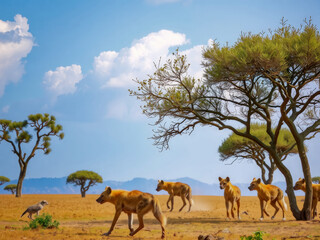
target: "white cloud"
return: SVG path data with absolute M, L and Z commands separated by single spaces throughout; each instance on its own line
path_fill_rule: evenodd
M 57 67 L 55 71 L 51 71 L 51 70 L 45 73 L 44 80 L 43 82 L 46 87 L 46 89 L 52 93 L 54 97 L 58 97 L 60 95 L 71 94 L 75 92 L 77 88 L 76 84 L 80 82 L 83 78 L 81 67 L 82 66 L 78 65 L 72 64 L 74 65 L 63 67 L 64 66 L 58 67 Z
M 103 87 L 126 87 L 133 84 L 132 79 L 139 78 L 144 78 L 154 70 L 154 62 L 159 60 L 160 57 L 167 58 L 170 48 L 180 46 L 188 43 L 185 34 L 177 33 L 167 30 L 162 30 L 157 32 L 151 33 L 144 37 L 134 42 L 131 47 L 122 49 L 118 52 L 109 51 L 100 53 L 101 54 L 94 59 L 94 74 L 104 81 Z
M 14 22 L 8 21 L 4 21 L 0 20 L 0 96 L 2 96 L 5 90 L 5 86 L 11 82 L 15 83 L 19 81 L 24 73 L 24 62 L 21 60 L 29 54 L 32 49 L 34 45 L 34 41 L 32 35 L 29 31 L 28 19 L 18 14 L 14 18 Z
M 10 108 L 10 107 L 11 106 L 7 105 L 3 107 L 2 110 L 3 113 L 8 113 Z

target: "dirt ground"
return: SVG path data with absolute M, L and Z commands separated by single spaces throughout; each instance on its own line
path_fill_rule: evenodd
M 88 195 L 82 199 L 80 195 L 23 195 L 21 199 L 8 195 L 0 195 L 0 240 L 32 239 L 37 240 L 66 239 L 70 240 L 87 239 L 106 239 L 110 240 L 135 239 L 160 239 L 161 233 L 161 227 L 150 212 L 145 217 L 145 228 L 138 233 L 134 237 L 130 237 L 127 225 L 127 214 L 122 214 L 111 236 L 102 238 L 101 234 L 108 231 L 114 214 L 114 206 L 108 203 L 101 205 L 94 201 L 99 195 Z M 241 220 L 226 220 L 224 198 L 219 196 L 193 196 L 195 204 L 191 212 L 187 213 L 187 207 L 181 212 L 177 212 L 183 202 L 175 196 L 175 209 L 170 213 L 165 206 L 168 195 L 159 195 L 159 199 L 164 213 L 168 219 L 166 230 L 167 234 L 166 239 L 197 240 L 199 235 L 211 234 L 222 239 L 238 239 L 244 235 L 252 235 L 256 230 L 265 232 L 264 239 L 275 239 L 279 240 L 290 239 L 320 239 L 320 222 L 319 217 L 311 221 L 295 221 L 290 210 L 286 212 L 286 221 L 282 221 L 282 214 L 280 210 L 274 220 L 267 218 L 263 221 L 259 222 L 260 212 L 258 197 L 241 197 Z M 50 204 L 44 208 L 42 212 L 51 214 L 54 220 L 60 221 L 59 229 L 51 229 L 23 230 L 27 225 L 29 221 L 27 214 L 21 218 L 20 217 L 27 207 L 42 200 L 47 200 Z M 303 197 L 297 197 L 300 208 L 303 204 Z M 268 212 L 273 214 L 273 208 L 269 205 Z M 135 216 L 134 227 L 138 226 Z

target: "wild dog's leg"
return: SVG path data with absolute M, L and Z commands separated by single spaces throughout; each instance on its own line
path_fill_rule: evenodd
M 31 211 L 28 216 L 29 219 L 33 220 Z
M 239 221 L 241 219 L 240 216 L 240 199 L 238 199 L 237 202 L 237 214 Z
M 183 206 L 180 208 L 179 212 L 183 211 L 182 210 L 186 205 L 186 197 L 184 193 L 182 195 L 181 193 L 181 198 L 183 202 Z
M 260 198 L 260 202 L 261 214 L 260 221 L 262 221 L 264 217 L 264 201 L 261 199 Z
M 171 195 L 171 210 L 169 211 L 173 211 L 174 201 L 174 195 Z
M 133 214 L 131 213 L 126 214 L 128 215 L 128 226 L 131 234 L 132 231 L 133 233 L 134 228 L 133 230 Z
M 36 212 L 37 216 L 39 216 L 39 211 Z
M 270 218 L 273 219 L 274 219 L 276 215 L 279 210 L 279 208 L 276 204 L 277 200 L 283 211 L 283 205 L 282 207 L 280 201 L 275 199 L 276 200 L 271 201 L 271 204 L 275 209 L 274 215 Z M 283 212 L 284 214 L 284 211 Z
M 134 235 L 143 228 L 144 228 L 143 216 L 142 214 L 138 214 L 138 217 L 139 225 L 137 229 L 130 233 L 130 236 L 133 236 Z
M 136 210 L 138 217 L 139 225 L 137 229 L 130 233 L 131 237 L 132 236 L 134 235 L 144 227 L 143 216 L 152 209 L 153 206 L 152 206 L 150 201 L 147 199 L 142 199 L 138 204 Z
M 121 209 L 116 209 L 116 211 L 113 221 L 109 230 L 107 233 L 101 234 L 104 236 L 109 236 L 113 230 L 118 219 L 122 211 Z
M 172 195 L 170 193 L 167 203 L 167 208 L 170 209 L 169 204 L 169 203 L 171 200 Z
M 235 200 L 231 201 L 231 215 L 233 219 L 234 217 L 234 201 Z
M 229 220 L 230 219 L 229 214 L 229 201 L 227 200 L 225 200 L 226 210 L 227 216 L 227 220 Z
M 312 218 L 315 218 L 316 217 L 317 211 L 316 212 L 317 208 L 317 202 L 318 202 L 317 198 L 313 197 L 312 202 L 311 213 L 312 211 Z
M 269 202 L 267 201 L 265 201 L 264 209 L 264 213 L 269 217 L 270 216 L 267 211 L 267 207 Z

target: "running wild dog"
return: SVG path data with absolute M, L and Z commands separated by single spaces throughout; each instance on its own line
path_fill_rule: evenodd
M 312 184 L 313 194 L 311 209 L 311 211 L 313 214 L 313 219 L 317 214 L 317 204 L 319 200 L 320 202 L 320 184 Z M 305 179 L 303 179 L 299 178 L 299 179 L 296 183 L 293 189 L 296 190 L 301 190 L 305 192 L 306 192 L 306 186 Z
M 165 238 L 165 232 L 166 218 L 162 213 L 159 201 L 151 194 L 135 190 L 131 191 L 119 190 L 113 190 L 109 187 L 106 187 L 104 192 L 102 192 L 100 196 L 96 201 L 101 204 L 109 202 L 115 205 L 115 210 L 116 210 L 114 218 L 110 228 L 108 232 L 104 233 L 105 236 L 109 236 L 113 230 L 121 212 L 125 212 L 128 216 L 128 225 L 130 232 L 130 236 L 134 235 L 138 232 L 144 227 L 143 216 L 151 210 L 156 219 L 160 222 L 162 230 L 162 234 L 161 239 Z M 133 228 L 133 213 L 137 213 L 139 223 L 139 227 L 135 230 Z
M 164 190 L 168 192 L 169 194 L 169 199 L 168 197 L 167 206 L 170 210 L 169 203 L 171 201 L 171 211 L 173 210 L 174 200 L 174 196 L 180 196 L 183 202 L 183 206 L 181 207 L 179 211 L 183 211 L 182 210 L 186 205 L 186 199 L 188 200 L 189 204 L 189 209 L 188 211 L 189 213 L 193 204 L 192 195 L 192 191 L 190 186 L 186 184 L 179 182 L 165 182 L 162 180 L 158 180 L 158 184 L 156 190 L 157 191 Z
M 231 212 L 232 218 L 234 218 L 234 214 L 235 206 L 234 207 L 235 201 L 237 204 L 237 216 L 240 221 L 240 213 L 239 215 L 240 207 L 240 202 L 241 192 L 239 188 L 239 187 L 232 185 L 230 181 L 230 178 L 228 177 L 225 179 L 219 177 L 220 185 L 220 189 L 224 189 L 224 193 L 225 203 L 226 207 L 227 219 L 230 219 L 229 214 L 229 203 L 231 203 Z
M 36 213 L 38 217 L 39 213 L 39 211 L 42 210 L 45 205 L 48 205 L 48 202 L 45 200 L 44 200 L 40 202 L 39 203 L 28 207 L 25 211 L 21 216 L 21 218 L 24 214 L 29 213 L 28 218 L 31 218 L 29 219 L 33 220 L 32 215 L 32 214 Z
M 282 210 L 283 214 L 283 220 L 285 220 L 285 216 L 284 211 L 287 210 L 287 206 L 285 202 L 284 197 L 282 190 L 278 187 L 273 185 L 266 185 L 262 183 L 260 178 L 256 179 L 254 178 L 249 187 L 247 188 L 251 191 L 256 190 L 258 193 L 258 197 L 260 201 L 261 215 L 260 221 L 262 221 L 264 217 L 264 212 L 268 217 L 269 215 L 266 210 L 268 203 L 269 199 L 271 204 L 275 209 L 275 212 L 271 219 L 274 219 L 276 215 L 280 208 L 276 205 L 276 201 L 277 202 Z

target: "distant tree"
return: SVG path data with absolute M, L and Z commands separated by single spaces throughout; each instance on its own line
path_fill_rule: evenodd
M 10 180 L 9 178 L 2 176 L 0 176 L 0 186 L 7 182 L 11 181 Z
M 318 176 L 319 177 L 314 177 L 312 178 L 312 182 L 316 184 L 320 184 L 320 177 Z
M 62 131 L 62 126 L 56 123 L 56 119 L 54 116 L 47 114 L 36 114 L 28 116 L 28 120 L 18 122 L 4 119 L 0 119 L 0 142 L 5 141 L 11 145 L 12 151 L 17 157 L 20 168 L 20 172 L 18 181 L 17 186 L 16 197 L 21 197 L 22 191 L 22 187 L 23 181 L 26 175 L 27 168 L 30 161 L 35 155 L 36 151 L 41 150 L 46 154 L 50 154 L 51 150 L 50 146 L 51 136 L 56 136 L 63 140 L 64 134 L 60 131 Z M 31 150 L 28 154 L 23 150 L 22 146 L 27 143 L 32 146 Z M 34 129 L 33 134 L 28 133 L 28 128 Z M 31 141 L 33 136 L 35 141 Z
M 11 192 L 13 196 L 16 192 L 17 186 L 16 184 L 10 184 L 6 186 L 5 185 L 4 190 L 11 191 Z
M 85 197 L 86 193 L 89 189 L 89 188 L 97 183 L 102 183 L 103 181 L 102 177 L 98 174 L 92 171 L 82 170 L 83 171 L 78 171 L 73 173 L 68 176 L 66 183 L 73 183 L 75 187 L 76 185 L 80 186 L 81 196 L 84 197 Z
M 230 159 L 234 160 L 229 164 L 231 164 L 238 160 L 240 161 L 244 159 L 253 160 L 261 170 L 261 175 L 262 179 L 265 184 L 271 184 L 273 180 L 273 175 L 275 170 L 277 170 L 277 167 L 273 159 L 266 150 L 253 141 L 247 138 L 242 137 L 233 133 L 227 138 L 223 141 L 218 150 L 220 154 L 220 161 L 226 161 Z M 279 134 L 277 148 L 277 152 L 281 157 L 282 162 L 286 159 L 289 154 L 297 154 L 298 150 L 295 144 L 294 145 L 295 141 L 292 135 L 288 129 L 282 129 Z M 266 143 L 271 140 L 266 132 L 266 125 L 256 124 L 252 124 L 251 128 L 254 135 L 264 142 Z M 245 131 L 245 129 L 238 129 L 239 133 Z

